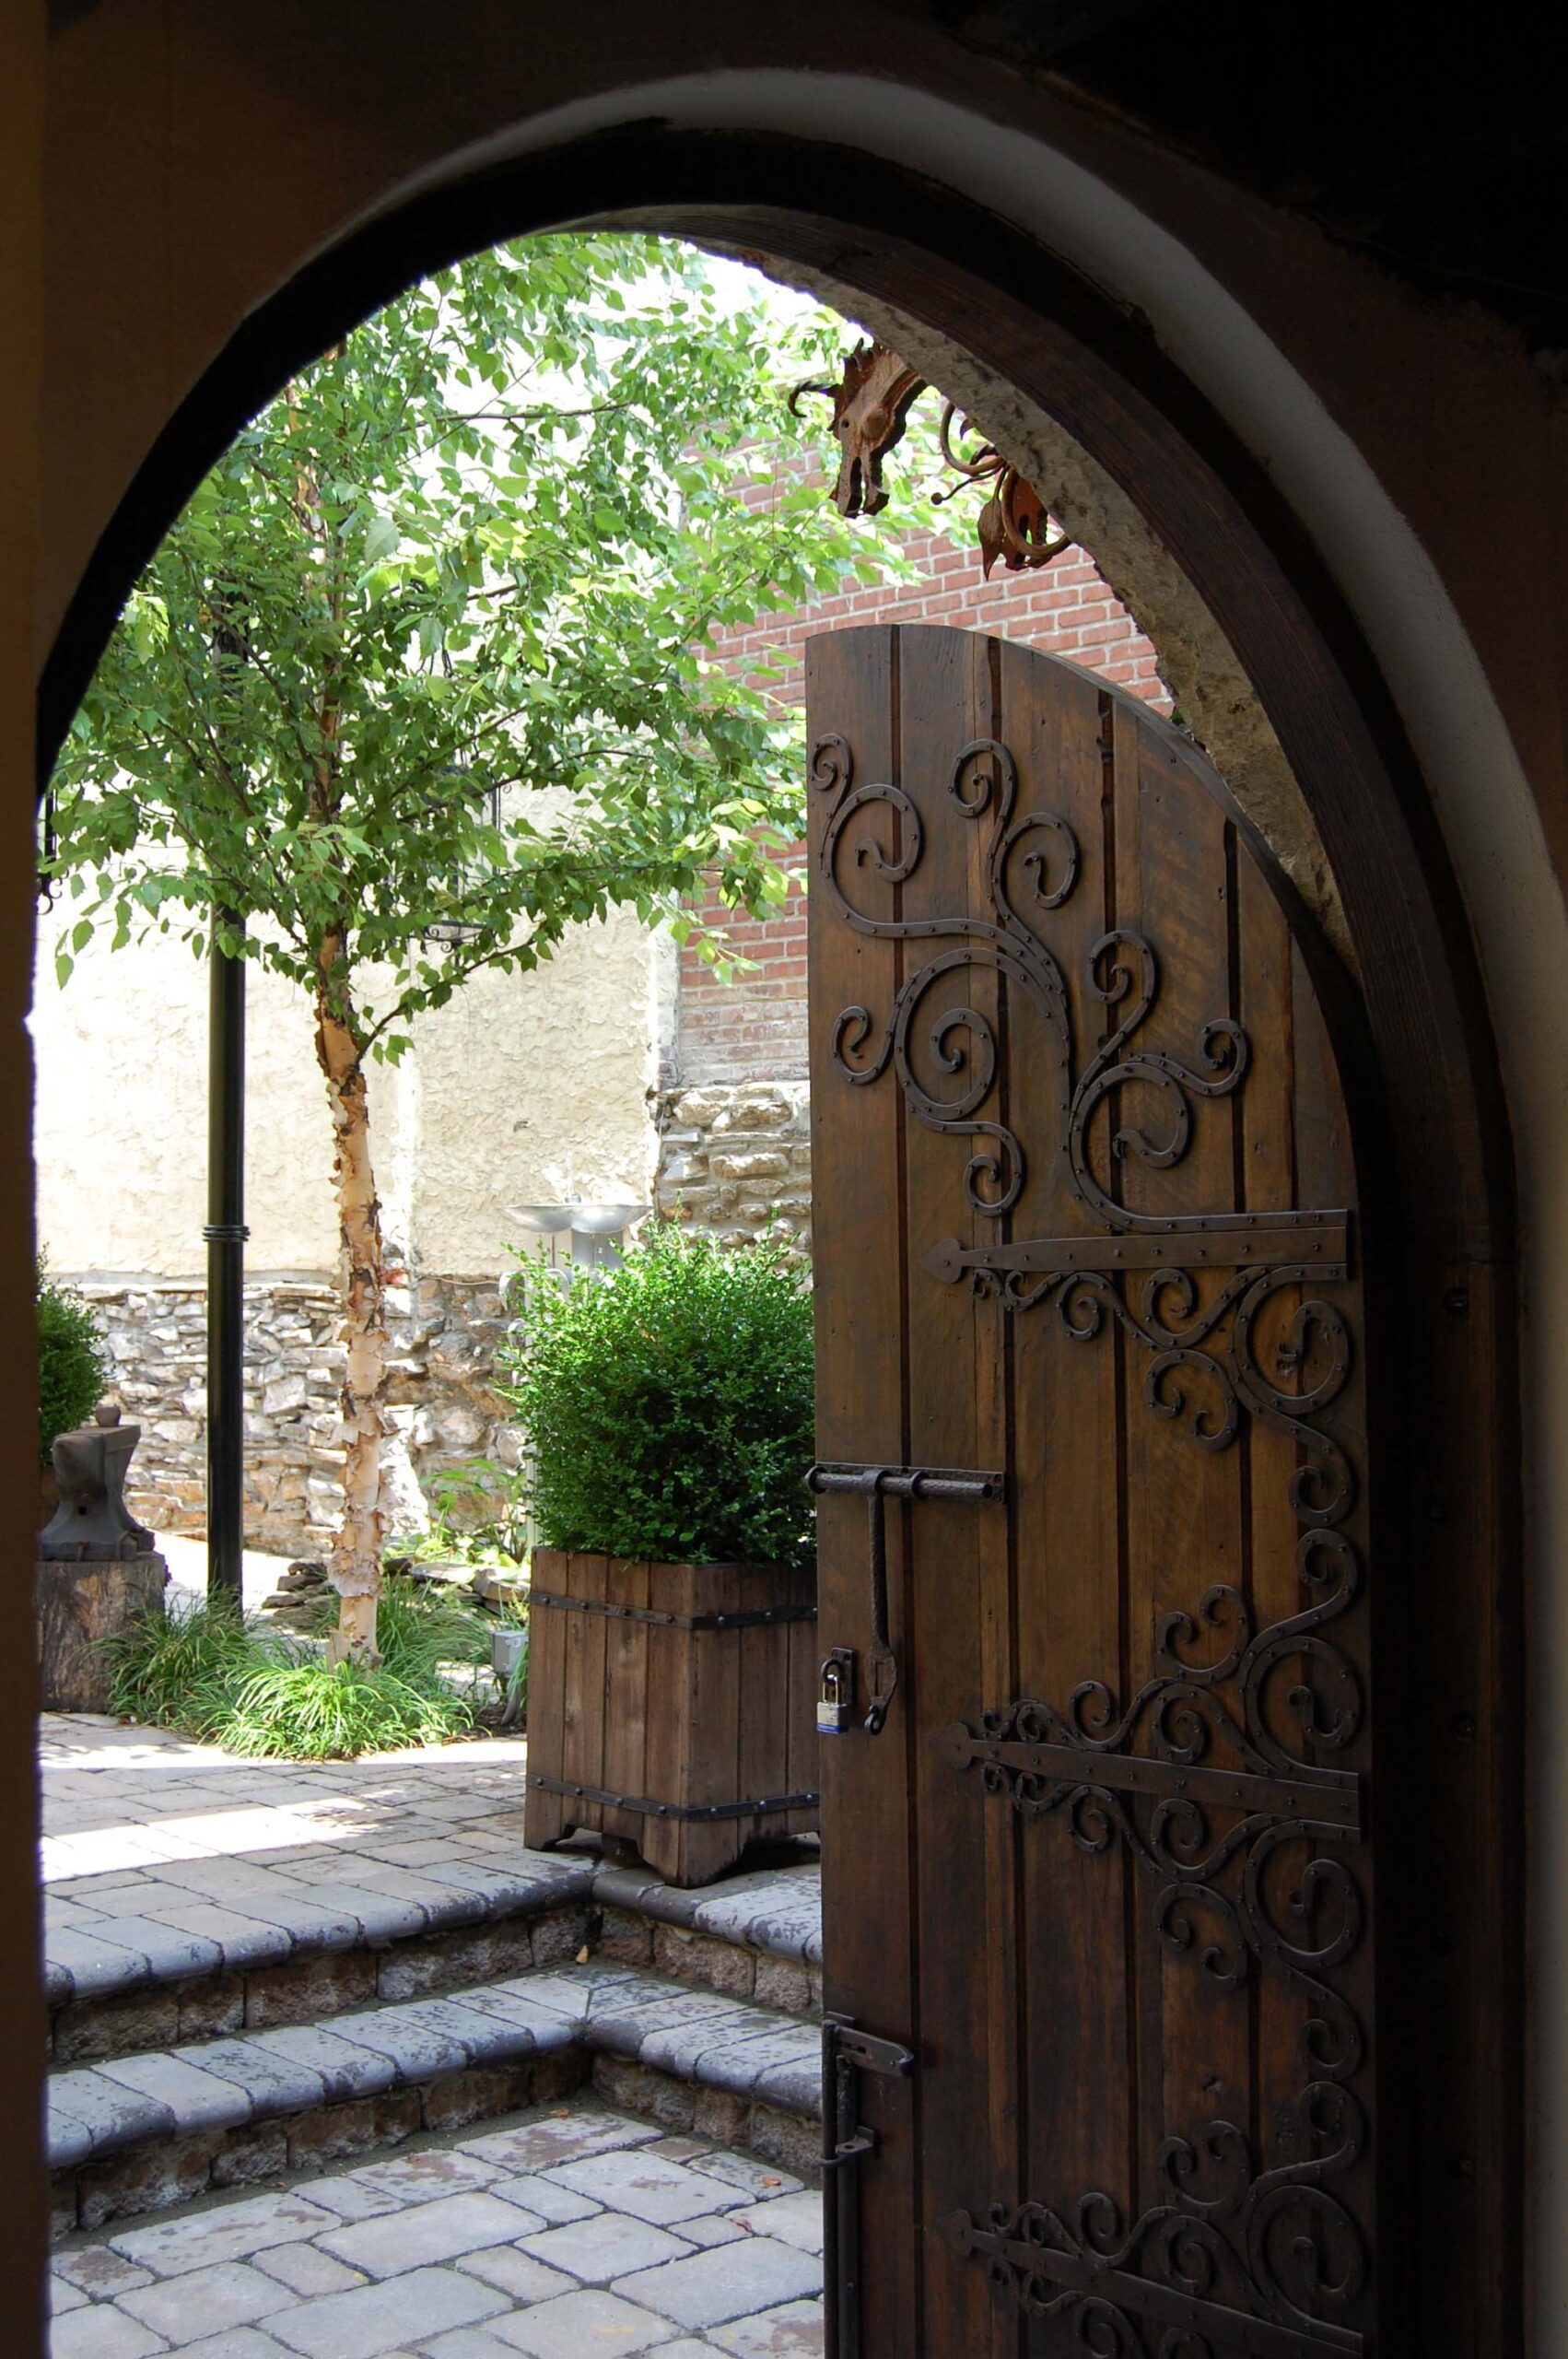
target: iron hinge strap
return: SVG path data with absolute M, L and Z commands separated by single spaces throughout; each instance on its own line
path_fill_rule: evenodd
M 533 1588 L 529 1591 L 529 1605 L 592 1614 L 608 1618 L 625 1618 L 648 1624 L 690 1630 L 724 1629 L 766 1626 L 816 1619 L 817 1609 L 814 1603 L 688 1614 L 577 1597 Z
M 826 2192 L 825 2216 L 825 2359 L 860 2359 L 859 2200 L 854 2168 L 872 2158 L 877 2150 L 875 2130 L 860 2121 L 859 2073 L 868 2071 L 891 2079 L 908 2079 L 914 2069 L 913 2052 L 897 2043 L 864 2032 L 848 2017 L 831 2013 L 823 2017 L 823 2102 L 822 2159 Z

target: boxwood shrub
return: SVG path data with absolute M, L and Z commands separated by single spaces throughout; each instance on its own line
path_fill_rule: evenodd
M 81 1426 L 93 1414 L 104 1389 L 106 1371 L 100 1332 L 90 1308 L 77 1293 L 51 1280 L 41 1258 L 36 1269 L 41 1464 L 49 1466 L 53 1443 L 58 1435 Z
M 666 1562 L 804 1562 L 813 1554 L 813 1508 L 803 1481 L 812 1461 L 813 1415 L 812 1308 L 804 1278 L 779 1240 L 731 1249 L 670 1223 L 656 1225 L 613 1273 L 572 1272 L 564 1284 L 542 1264 L 525 1261 L 519 1315 L 504 1356 L 507 1396 L 516 1407 L 532 1456 L 527 1496 L 541 1540 L 554 1548 Z

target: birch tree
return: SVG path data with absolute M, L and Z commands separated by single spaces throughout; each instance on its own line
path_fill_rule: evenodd
M 799 827 L 799 717 L 716 663 L 714 634 L 895 566 L 888 542 L 868 551 L 825 499 L 784 398 L 790 383 L 832 367 L 843 323 L 757 292 L 743 302 L 694 250 L 647 239 L 557 236 L 493 251 L 415 288 L 300 374 L 240 435 L 191 499 L 130 599 L 55 771 L 53 872 L 72 901 L 59 978 L 98 932 L 121 947 L 153 929 L 263 961 L 306 995 L 330 1116 L 344 1288 L 344 1508 L 329 1570 L 342 1600 L 337 1650 L 372 1654 L 389 1501 L 382 1481 L 386 1329 L 383 1241 L 366 1086 L 368 1062 L 404 1054 L 414 1022 L 486 967 L 523 973 L 548 958 L 568 928 L 621 904 L 688 930 L 682 902 L 709 874 L 731 907 L 763 910 L 787 890 L 775 853 Z

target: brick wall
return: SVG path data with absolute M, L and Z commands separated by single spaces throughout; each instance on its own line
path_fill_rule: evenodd
M 1165 712 L 1170 709 L 1151 647 L 1082 550 L 1071 549 L 1041 570 L 982 578 L 977 545 L 919 533 L 907 537 L 905 549 L 921 571 L 918 581 L 872 590 L 857 587 L 800 614 L 767 618 L 716 642 L 720 658 L 744 672 L 772 651 L 790 667 L 777 691 L 792 702 L 802 698 L 803 642 L 820 631 L 876 622 L 924 623 L 975 629 L 1016 640 L 1082 664 Z M 797 1080 L 806 1074 L 805 908 L 794 891 L 783 911 L 765 921 L 730 920 L 725 930 L 755 968 L 726 985 L 688 948 L 682 950 L 679 975 L 674 1079 L 686 1086 L 753 1080 Z M 703 914 L 724 923 L 717 903 L 708 903 Z

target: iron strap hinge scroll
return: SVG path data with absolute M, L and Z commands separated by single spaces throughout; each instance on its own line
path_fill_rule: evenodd
M 813 1493 L 864 1496 L 868 1506 L 868 1558 L 871 1595 L 871 1641 L 866 1659 L 866 1686 L 870 1703 L 862 1725 L 873 1736 L 883 1730 L 897 1683 L 897 1661 L 890 1640 L 886 1558 L 885 1503 L 888 1498 L 997 1503 L 1005 1499 L 1005 1475 L 999 1472 L 819 1461 L 811 1469 L 806 1481 Z
M 529 1590 L 529 1605 L 591 1614 L 612 1619 L 626 1619 L 655 1625 L 673 1627 L 690 1631 L 760 1627 L 815 1619 L 817 1609 L 814 1603 L 692 1614 L 634 1606 L 553 1592 L 534 1587 Z
M 822 2165 L 825 2176 L 825 2359 L 860 2359 L 859 2166 L 876 2154 L 876 2132 L 860 2121 L 859 2074 L 869 2071 L 892 2080 L 908 2080 L 915 2065 L 912 2051 L 895 2042 L 866 2033 L 846 2016 L 827 2013 L 823 2021 Z

